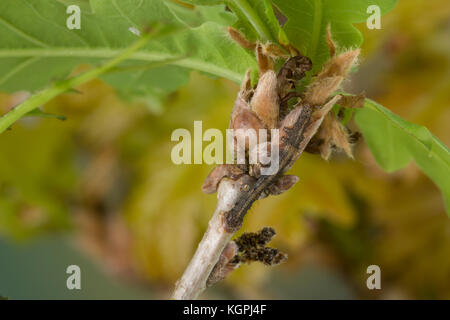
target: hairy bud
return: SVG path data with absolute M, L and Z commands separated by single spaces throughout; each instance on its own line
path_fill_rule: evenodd
M 261 119 L 267 127 L 269 129 L 276 128 L 278 124 L 279 108 L 279 98 L 277 92 L 277 77 L 274 71 L 271 70 L 266 72 L 261 76 L 259 80 L 258 85 L 252 98 L 250 103 L 252 111 L 256 113 L 259 119 Z

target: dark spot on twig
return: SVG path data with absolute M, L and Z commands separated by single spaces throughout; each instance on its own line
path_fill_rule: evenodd
M 279 264 L 283 262 L 287 259 L 287 255 L 275 248 L 267 247 L 265 246 L 275 236 L 275 230 L 270 227 L 266 227 L 256 233 L 244 233 L 238 238 L 234 240 L 238 247 L 238 252 L 230 262 L 234 264 L 241 263 L 250 263 L 254 261 L 258 261 L 270 266 Z

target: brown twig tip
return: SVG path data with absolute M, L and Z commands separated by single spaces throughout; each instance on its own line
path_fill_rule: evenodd
M 336 46 L 332 38 L 331 31 L 331 26 L 332 25 L 328 24 L 326 32 L 326 37 L 327 43 L 329 48 L 330 56 L 333 57 L 336 55 Z

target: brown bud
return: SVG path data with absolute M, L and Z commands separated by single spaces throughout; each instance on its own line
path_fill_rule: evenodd
M 244 101 L 241 97 L 238 97 L 235 102 L 235 103 L 230 120 L 229 127 L 231 129 L 248 129 L 252 128 L 256 130 L 265 128 L 264 123 L 260 119 L 250 108 L 249 104 Z
M 331 94 L 338 89 L 341 83 L 354 63 L 361 50 L 357 49 L 355 50 L 349 51 L 333 57 L 326 63 L 314 82 L 308 87 L 306 94 L 306 102 L 307 102 L 313 105 L 323 105 Z
M 341 124 L 337 118 L 334 113 L 328 113 L 325 117 L 323 122 L 320 128 L 318 133 L 316 134 L 317 138 L 323 141 L 319 148 L 320 149 L 320 153 L 323 159 L 328 160 L 331 153 L 332 147 L 344 150 L 349 157 L 353 158 L 351 147 L 350 138 L 347 132 L 345 127 Z
M 344 150 L 347 155 L 351 158 L 353 158 L 349 134 L 348 134 L 347 130 L 337 118 L 334 113 L 330 113 L 326 116 L 330 118 L 331 132 L 331 142 L 333 146 L 338 148 Z
M 326 32 L 326 38 L 329 49 L 330 55 L 332 57 L 334 57 L 336 53 L 336 46 L 332 38 L 331 31 L 331 26 L 332 25 L 328 24 Z
M 328 114 L 332 117 L 332 144 L 339 149 L 340 149 L 344 150 L 348 157 L 353 158 L 353 155 L 349 136 L 346 129 L 340 122 L 333 113 Z
M 268 129 L 276 128 L 278 123 L 279 109 L 279 100 L 277 92 L 277 77 L 274 71 L 270 70 L 263 74 L 260 78 L 257 87 L 253 96 L 250 103 L 252 110 L 257 114 L 258 118 L 262 120 Z
M 340 76 L 345 77 L 354 63 L 361 50 L 357 49 L 351 51 L 345 52 L 335 57 L 332 57 L 329 62 L 328 62 L 319 76 L 320 77 Z
M 252 129 L 253 132 L 256 137 L 256 144 L 259 140 L 259 129 L 265 129 L 266 127 L 262 120 L 251 110 L 249 104 L 243 100 L 239 95 L 236 100 L 230 120 L 229 127 L 230 129 L 234 129 L 233 135 L 233 140 L 228 141 L 230 144 L 230 150 L 233 150 L 235 155 L 239 152 L 245 152 L 249 150 L 250 140 L 249 136 L 252 132 L 251 131 L 247 132 L 248 129 Z M 238 149 L 238 147 L 243 148 L 245 150 Z M 236 130 L 241 129 L 243 130 Z
M 256 53 L 260 77 L 267 72 L 271 70 L 272 72 L 274 69 L 273 62 L 271 58 L 264 53 L 264 50 L 262 45 L 261 44 L 257 44 L 256 49 Z
M 312 105 L 323 105 L 332 93 L 339 88 L 339 86 L 344 78 L 341 76 L 332 76 L 334 77 L 321 78 L 320 80 L 316 80 L 312 85 L 310 85 L 307 91 L 305 100 Z

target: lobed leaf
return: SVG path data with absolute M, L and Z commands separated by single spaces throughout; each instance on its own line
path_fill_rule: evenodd
M 235 23 L 234 27 L 239 30 L 249 39 L 253 41 L 259 40 L 264 42 L 269 41 L 273 43 L 286 42 L 287 40 L 283 30 L 280 26 L 273 10 L 272 4 L 270 0 L 226 0 L 224 1 L 237 17 L 238 21 Z
M 389 12 L 395 7 L 397 0 L 273 0 L 274 3 L 288 19 L 287 23 L 283 27 L 291 43 L 313 61 L 313 70 L 320 70 L 321 66 L 329 57 L 329 52 L 326 40 L 326 28 L 330 23 L 333 38 L 341 48 L 353 48 L 361 46 L 363 39 L 362 35 L 352 24 L 365 22 L 370 15 L 367 12 L 367 8 L 371 5 L 378 5 L 382 14 Z
M 442 191 L 448 215 L 450 215 L 450 151 L 445 145 L 426 128 L 409 122 L 396 115 L 376 102 L 367 99 L 364 108 L 355 111 L 355 120 L 360 128 L 367 143 L 377 162 L 382 168 L 388 172 L 392 172 L 400 169 L 404 167 L 413 159 L 419 167 Z
M 103 78 L 125 94 L 136 94 L 153 96 L 173 90 L 186 83 L 190 70 L 197 70 L 211 75 L 224 77 L 240 83 L 243 74 L 247 68 L 256 66 L 253 56 L 232 42 L 226 35 L 226 26 L 236 21 L 234 16 L 221 5 L 187 8 L 161 0 L 144 1 L 140 0 L 93 0 L 89 2 L 91 10 L 85 10 L 87 3 L 81 0 L 76 3 L 82 3 L 81 30 L 69 30 L 66 26 L 66 20 L 69 16 L 66 12 L 67 1 L 27 0 L 1 0 L 0 6 L 0 90 L 11 92 L 21 90 L 36 91 L 54 81 L 64 79 L 77 65 L 86 63 L 96 65 L 115 56 L 136 41 L 137 36 L 131 32 L 130 28 L 142 30 L 156 22 L 160 22 L 185 28 L 189 26 L 186 30 L 156 42 L 150 43 L 127 61 L 127 65 L 143 65 L 156 62 L 171 60 L 170 65 L 156 70 L 141 70 L 141 72 L 124 72 L 118 75 Z M 159 82 L 153 80 L 147 85 L 144 81 L 161 76 Z M 130 89 L 130 83 L 138 86 Z

